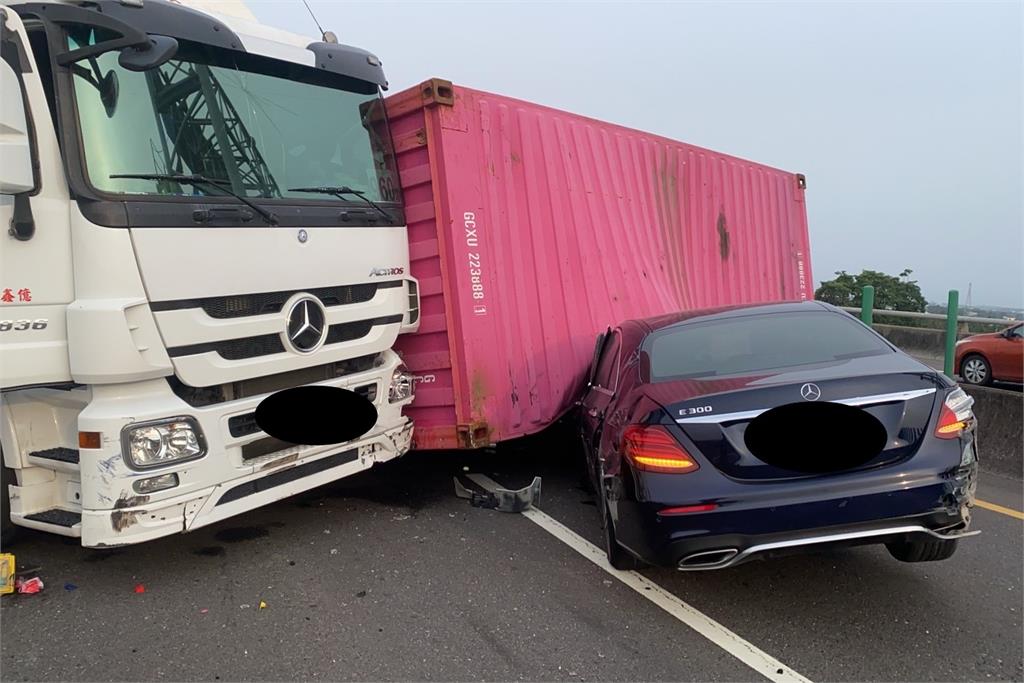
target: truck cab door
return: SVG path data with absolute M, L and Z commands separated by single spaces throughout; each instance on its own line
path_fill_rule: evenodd
M 17 12 L 0 4 L 0 357 L 0 385 L 6 389 L 71 381 L 66 334 L 66 310 L 74 295 L 69 216 L 70 202 L 54 126 L 29 37 Z

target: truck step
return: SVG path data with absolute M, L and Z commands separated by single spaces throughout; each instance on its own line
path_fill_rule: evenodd
M 29 456 L 71 464 L 79 464 L 80 459 L 79 450 L 65 447 L 59 447 L 29 453 Z
M 25 519 L 38 522 L 70 528 L 81 522 L 81 513 L 69 511 L 63 509 L 55 508 L 48 510 L 27 515 L 26 514 Z

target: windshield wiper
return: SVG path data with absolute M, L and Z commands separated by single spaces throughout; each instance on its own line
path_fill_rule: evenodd
M 289 188 L 288 191 L 333 195 L 340 199 L 344 199 L 346 195 L 354 195 L 383 215 L 389 221 L 393 220 L 391 215 L 384 209 L 376 203 L 368 198 L 363 191 L 346 186 L 341 186 L 337 187 L 317 187 Z
M 207 185 L 220 190 L 229 195 L 234 197 L 252 209 L 264 219 L 270 225 L 278 225 L 279 221 L 276 215 L 260 207 L 243 195 L 236 192 L 224 181 L 211 179 L 202 175 L 192 174 L 131 173 L 133 174 L 115 174 L 108 176 L 114 180 L 118 178 L 176 182 L 180 184 L 199 185 Z

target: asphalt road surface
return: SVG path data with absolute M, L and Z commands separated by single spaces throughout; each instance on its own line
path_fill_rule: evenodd
M 965 542 L 950 561 L 912 565 L 893 561 L 882 547 L 865 547 L 757 562 L 718 572 L 685 573 L 650 568 L 641 572 L 657 592 L 691 607 L 691 627 L 527 517 L 473 508 L 453 495 L 451 475 L 466 466 L 508 486 L 521 486 L 535 474 L 544 476 L 542 511 L 585 539 L 600 545 L 600 531 L 592 498 L 579 487 L 574 467 L 551 441 L 535 440 L 497 454 L 414 454 L 383 467 L 190 534 L 114 551 L 88 551 L 63 538 L 31 533 L 13 549 L 20 565 L 37 565 L 46 586 L 41 594 L 5 596 L 0 603 L 0 674 L 3 680 L 702 680 L 765 680 L 733 653 L 751 645 L 780 663 L 781 680 L 908 681 L 1022 680 L 1022 520 L 1004 512 L 977 508 L 973 525 L 984 533 Z M 1021 482 L 985 475 L 978 490 L 980 499 L 1016 512 L 1022 509 Z M 708 639 L 708 625 L 717 623 L 736 636 L 726 646 Z

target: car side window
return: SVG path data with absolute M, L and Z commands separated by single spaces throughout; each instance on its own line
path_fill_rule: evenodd
M 621 345 L 621 336 L 617 331 L 612 333 L 612 337 L 609 341 L 599 362 L 594 384 L 608 390 L 614 391 L 615 378 L 618 373 L 620 349 Z
M 1016 326 L 1011 332 L 1011 336 L 1018 338 L 1024 337 L 1024 326 Z

